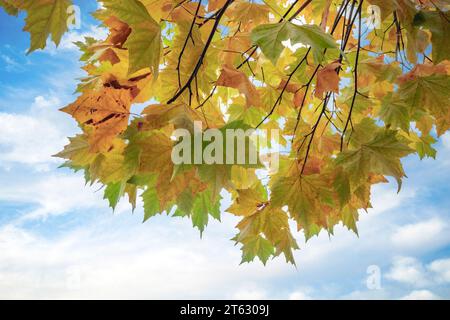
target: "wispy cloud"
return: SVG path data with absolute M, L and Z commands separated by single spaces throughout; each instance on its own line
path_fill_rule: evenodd
M 447 222 L 437 216 L 428 220 L 423 220 L 416 223 L 408 224 L 397 228 L 391 237 L 393 245 L 401 249 L 405 252 L 410 251 L 419 251 L 435 249 L 448 245 L 450 242 L 450 228 Z
M 0 54 L 0 57 L 4 64 L 3 63 L 4 69 L 8 72 L 22 72 L 26 70 L 24 66 L 20 63 L 15 60 L 10 56 L 5 54 Z

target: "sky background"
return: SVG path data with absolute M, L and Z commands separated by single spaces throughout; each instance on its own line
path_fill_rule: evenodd
M 360 215 L 359 237 L 342 227 L 337 227 L 335 236 L 330 238 L 324 233 L 305 244 L 301 234 L 297 234 L 301 248 L 295 255 L 297 268 L 285 263 L 284 258 L 273 259 L 265 268 L 260 262 L 240 265 L 240 249 L 230 240 L 236 232 L 237 219 L 224 213 L 222 223 L 212 221 L 201 239 L 189 220 L 158 215 L 142 225 L 142 208 L 137 209 L 132 215 L 129 205 L 124 202 L 113 213 L 99 191 L 99 186 L 86 187 L 82 176 L 65 169 L 58 169 L 61 160 L 50 157 L 68 143 L 67 137 L 79 132 L 74 120 L 57 110 L 75 99 L 76 79 L 83 76 L 78 59 L 80 54 L 72 43 L 86 36 L 104 37 L 105 33 L 88 14 L 96 8 L 96 1 L 81 1 L 82 28 L 65 35 L 59 49 L 51 44 L 47 49 L 26 56 L 30 36 L 23 32 L 23 15 L 18 19 L 8 16 L 0 9 L 0 189 L 0 299 L 21 298 L 62 298 L 214 299 L 449 299 L 450 293 L 450 134 L 444 135 L 438 145 L 438 159 L 420 161 L 417 156 L 410 156 L 403 162 L 409 178 L 405 180 L 401 194 L 396 194 L 396 183 L 376 186 L 373 191 L 373 209 Z M 380 286 L 372 285 L 379 274 Z

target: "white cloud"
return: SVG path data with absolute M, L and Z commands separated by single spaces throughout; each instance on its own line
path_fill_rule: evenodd
M 59 151 L 67 142 L 66 136 L 72 127 L 67 121 L 69 119 L 57 110 L 61 107 L 61 102 L 57 97 L 53 96 L 46 98 L 42 96 L 37 96 L 27 113 L 0 113 L 0 147 L 0 165 L 4 168 L 16 163 L 32 166 L 37 170 L 48 169 L 48 164 L 59 162 L 51 156 Z
M 27 186 L 19 184 L 0 187 L 0 199 L 12 202 L 26 200 L 40 207 L 28 219 L 64 212 L 91 211 L 95 218 L 91 221 L 48 238 L 17 223 L 4 225 L 0 230 L 0 298 L 135 298 L 139 299 L 156 298 L 210 298 L 258 299 L 275 298 L 306 299 L 311 297 L 311 291 L 305 289 L 305 277 L 319 279 L 327 275 L 332 275 L 331 285 L 362 267 L 362 275 L 355 274 L 352 279 L 364 283 L 366 260 L 374 259 L 372 242 L 384 247 L 383 243 L 369 236 L 358 240 L 342 229 L 331 241 L 323 234 L 296 254 L 299 270 L 285 264 L 284 259 L 275 259 L 265 267 L 258 263 L 240 265 L 240 252 L 229 239 L 233 236 L 235 220 L 226 214 L 222 223 L 213 222 L 200 240 L 197 230 L 192 230 L 190 221 L 157 216 L 145 224 L 139 224 L 143 212 L 137 212 L 132 217 L 128 206 L 127 214 L 112 215 L 101 195 L 88 188 L 84 189 L 82 177 L 46 174 L 46 179 Z M 398 275 L 408 268 L 407 272 L 421 284 L 430 277 L 419 274 L 428 270 L 415 261 L 407 259 L 393 267 L 394 278 L 402 280 Z M 383 291 L 355 291 L 347 297 L 353 299 L 390 297 Z M 315 288 L 317 298 L 340 297 L 343 293 L 339 291 L 328 293 Z M 445 265 L 434 264 L 436 270 L 445 269 Z M 355 261 L 349 269 L 348 260 Z M 357 254 L 358 260 L 348 258 Z M 67 222 L 74 218 L 67 215 Z M 371 227 L 375 227 L 372 220 Z
M 203 239 L 199 239 L 197 231 L 192 229 L 188 220 L 183 220 L 158 217 L 143 225 L 139 224 L 141 212 L 135 213 L 136 218 L 128 214 L 112 216 L 98 193 L 94 194 L 92 189 L 84 188 L 82 178 L 73 176 L 47 175 L 46 179 L 27 186 L 17 185 L 0 188 L 0 198 L 9 201 L 25 201 L 37 204 L 39 209 L 27 215 L 27 219 L 80 210 L 88 210 L 98 214 L 92 223 L 48 239 L 17 225 L 8 225 L 0 230 L 0 297 L 35 298 L 214 298 L 253 299 L 275 298 L 308 299 L 311 293 L 302 286 L 302 281 L 296 277 L 300 274 L 319 274 L 346 260 L 342 252 L 358 252 L 349 250 L 361 241 L 342 228 L 331 242 L 324 233 L 296 255 L 301 272 L 279 259 L 272 261 L 265 267 L 258 263 L 239 265 L 240 252 L 229 239 L 233 236 L 235 219 L 225 215 L 222 223 L 214 223 L 208 227 Z M 271 286 L 278 281 L 290 277 L 290 282 L 296 289 L 271 290 Z M 323 299 L 326 293 L 320 292 L 316 295 Z M 333 277 L 340 277 L 334 272 L 340 272 L 333 267 Z M 108 214 L 98 216 L 99 211 Z M 320 265 L 323 271 L 316 271 Z M 356 294 L 351 298 L 361 297 Z
M 392 211 L 392 210 L 401 206 L 409 199 L 413 198 L 416 194 L 416 191 L 411 187 L 407 189 L 403 190 L 399 193 L 396 192 L 396 185 L 391 182 L 388 184 L 383 184 L 375 185 L 372 190 L 372 197 L 371 201 L 373 205 L 373 208 L 369 209 L 369 219 L 383 213 Z
M 437 158 L 440 162 L 435 165 L 439 165 L 446 169 L 446 168 L 450 167 L 450 132 L 446 132 L 445 134 L 440 137 L 440 139 L 442 142 L 442 148 L 439 149 L 441 150 L 438 150 Z
M 445 148 L 450 150 L 450 132 L 446 132 L 441 138 L 444 146 Z
M 450 258 L 435 260 L 426 265 L 415 258 L 409 257 L 395 257 L 389 272 L 386 276 L 386 278 L 411 286 L 421 288 L 427 287 L 428 288 L 443 285 L 450 282 Z M 424 290 L 418 290 L 417 293 L 424 292 Z
M 64 34 L 58 47 L 54 43 L 49 40 L 45 49 L 44 48 L 44 52 L 54 55 L 61 51 L 61 50 L 66 51 L 75 51 L 79 49 L 73 42 L 84 41 L 84 37 L 91 37 L 99 40 L 103 40 L 107 37 L 108 33 L 107 29 L 91 25 L 88 27 L 86 31 L 82 31 L 74 30 L 68 32 Z
M 434 273 L 434 276 L 437 282 L 439 282 L 450 283 L 450 259 L 440 259 L 434 261 L 427 266 L 427 269 Z
M 359 290 L 356 290 L 346 295 L 342 296 L 342 299 L 347 300 L 381 300 L 392 299 L 392 295 L 390 295 L 388 291 L 384 289 L 380 289 L 378 290 L 367 290 L 363 291 Z
M 158 298 L 210 298 L 259 299 L 268 297 L 268 290 L 258 283 L 268 283 L 295 271 L 281 261 L 273 263 L 267 267 L 257 264 L 239 266 L 240 255 L 219 223 L 212 225 L 204 240 L 200 239 L 197 232 L 190 229 L 189 224 L 186 220 L 172 220 L 168 223 L 160 224 L 163 218 L 154 219 L 152 224 L 138 224 L 132 216 L 128 214 L 118 216 L 106 215 L 85 226 L 48 239 L 23 229 L 11 226 L 0 228 L 0 298 L 135 298 L 139 299 Z M 128 227 L 117 228 L 124 225 Z
M 94 192 L 98 186 L 92 187 L 85 186 L 84 179 L 79 175 L 73 175 L 55 174 L 53 175 L 48 175 L 43 179 L 39 179 L 36 181 L 27 181 L 27 183 L 15 182 L 0 185 L 0 201 L 4 201 L 14 203 L 23 203 L 37 206 L 37 208 L 22 215 L 17 222 L 22 222 L 31 219 L 40 219 L 48 217 L 50 215 L 57 215 L 78 210 L 83 210 L 99 208 L 107 208 L 107 203 L 102 198 L 102 192 Z
M 398 227 L 396 231 L 392 234 L 391 240 L 394 246 L 404 251 L 412 251 L 433 250 L 449 243 L 450 241 L 450 232 L 448 223 L 440 218 L 435 217 L 428 220 L 402 226 Z
M 297 290 L 293 292 L 289 295 L 289 300 L 311 300 L 312 298 L 310 295 L 302 290 Z
M 142 213 L 113 216 L 102 198 L 102 192 L 94 192 L 96 188 L 86 188 L 81 176 L 47 172 L 31 178 L 0 185 L 0 202 L 32 204 L 34 210 L 26 212 L 21 218 L 0 228 L 0 297 L 9 298 L 231 298 L 241 299 L 278 298 L 305 299 L 313 295 L 305 288 L 311 279 L 316 279 L 314 297 L 384 298 L 393 296 L 390 292 L 354 290 L 348 296 L 346 283 L 358 283 L 364 289 L 367 266 L 374 263 L 381 265 L 392 257 L 394 250 L 388 250 L 395 233 L 398 243 L 407 243 L 408 233 L 399 226 L 411 220 L 411 215 L 403 210 L 405 200 L 414 196 L 415 192 L 407 188 L 398 196 L 394 186 L 378 186 L 374 191 L 373 210 L 361 216 L 360 239 L 342 227 L 336 227 L 335 235 L 331 240 L 325 232 L 307 244 L 300 243 L 303 250 L 296 252 L 298 270 L 284 262 L 283 258 L 276 259 L 264 267 L 257 262 L 240 266 L 240 252 L 229 239 L 234 235 L 235 219 L 226 216 L 221 224 L 212 223 L 201 241 L 189 221 L 157 217 L 144 224 L 140 224 Z M 393 265 L 391 281 L 422 288 L 426 284 L 435 285 L 435 278 L 445 279 L 446 264 L 438 263 L 425 266 L 418 260 Z M 20 223 L 36 219 L 48 230 L 53 227 L 51 216 L 87 210 L 96 216 L 93 221 L 74 229 L 65 229 L 63 233 L 46 237 Z M 60 126 L 51 99 L 38 98 L 27 119 L 39 119 L 54 127 L 60 139 L 66 136 L 67 126 Z M 57 140 L 54 134 L 43 134 L 35 129 L 34 134 L 40 136 L 39 140 L 51 144 Z M 317 290 L 321 282 L 336 286 L 335 291 Z M 52 160 L 42 154 L 40 162 L 32 162 L 32 166 Z M 11 151 L 13 146 L 20 145 L 25 138 L 9 144 Z M 30 154 L 41 152 L 29 144 Z M 408 278 L 401 278 L 402 270 L 407 270 Z M 49 218 L 47 227 L 40 218 Z M 116 212 L 130 211 L 128 206 Z M 396 247 L 400 253 L 405 248 L 400 245 Z M 33 136 L 31 131 L 23 137 Z M 394 297 L 406 295 L 404 291 Z M 68 222 L 75 216 L 69 215 Z
M 263 290 L 256 288 L 247 288 L 239 290 L 233 294 L 232 298 L 238 300 L 260 300 L 267 299 L 267 293 Z
M 393 262 L 392 267 L 389 272 L 386 276 L 389 279 L 400 282 L 406 284 L 418 287 L 423 287 L 429 285 L 430 283 L 425 270 L 421 262 L 413 258 L 409 257 L 396 257 Z
M 432 292 L 428 290 L 415 290 L 410 293 L 402 298 L 402 300 L 436 300 L 440 299 L 440 297 Z
M 240 299 L 279 298 L 304 299 L 311 297 L 310 292 L 301 288 L 310 285 L 307 279 L 316 279 L 342 286 L 335 291 L 326 292 L 315 289 L 314 296 L 320 298 L 338 298 L 346 294 L 345 281 L 353 281 L 364 286 L 367 266 L 374 263 L 384 263 L 394 252 L 385 249 L 391 242 L 391 232 L 401 230 L 392 220 L 392 214 L 379 214 L 385 212 L 392 212 L 403 205 L 402 200 L 396 201 L 395 186 L 389 189 L 382 187 L 375 190 L 374 205 L 379 211 L 372 217 L 372 213 L 362 215 L 360 226 L 360 239 L 342 227 L 337 228 L 332 240 L 324 233 L 307 244 L 301 244 L 302 250 L 295 253 L 299 270 L 286 264 L 282 258 L 271 261 L 266 268 L 258 263 L 240 265 L 240 252 L 229 239 L 233 236 L 236 220 L 226 216 L 221 224 L 215 223 L 210 226 L 201 241 L 189 221 L 157 217 L 143 225 L 139 223 L 143 212 L 136 212 L 135 216 L 125 215 L 113 216 L 102 198 L 102 192 L 94 193 L 95 188 L 86 188 L 81 176 L 50 173 L 43 173 L 41 178 L 33 182 L 29 180 L 0 185 L 0 201 L 28 203 L 38 207 L 18 220 L 0 229 L 0 297 L 11 298 L 230 298 Z M 79 228 L 66 230 L 58 236 L 46 237 L 25 228 L 26 224 L 19 224 L 37 218 L 49 218 L 57 214 L 81 211 L 91 211 L 95 218 L 92 222 Z M 427 284 L 434 285 L 434 277 L 445 275 L 446 264 L 434 264 L 434 271 L 415 260 L 406 259 L 394 265 L 390 273 L 393 281 L 422 288 Z M 362 291 L 354 290 L 347 298 L 383 298 L 393 296 L 383 291 Z M 129 211 L 129 206 L 117 212 Z M 288 283 L 285 287 L 276 283 Z M 69 222 L 73 216 L 66 216 Z

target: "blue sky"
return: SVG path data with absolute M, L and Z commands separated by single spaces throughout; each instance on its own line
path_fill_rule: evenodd
M 376 187 L 373 191 L 373 209 L 361 215 L 358 237 L 339 226 L 334 237 L 323 234 L 305 244 L 299 234 L 302 250 L 296 252 L 297 268 L 288 265 L 281 259 L 273 260 L 265 267 L 258 263 L 240 265 L 240 252 L 231 240 L 235 232 L 236 219 L 225 214 L 222 223 L 212 222 L 201 239 L 188 220 L 157 216 L 143 225 L 141 208 L 133 214 L 126 203 L 121 203 L 113 215 L 97 186 L 86 187 L 81 175 L 59 168 L 60 161 L 51 157 L 67 143 L 66 137 L 79 132 L 73 121 L 57 109 L 72 101 L 77 77 L 84 76 L 77 61 L 79 54 L 71 43 L 86 35 L 103 37 L 104 33 L 87 14 L 97 7 L 94 1 L 82 1 L 82 29 L 72 31 L 66 35 L 58 49 L 53 46 L 26 57 L 30 37 L 22 31 L 24 21 L 0 13 L 1 38 L 0 48 L 0 298 L 209 298 L 341 299 L 387 298 L 391 299 L 414 298 L 435 299 L 450 298 L 450 186 L 450 134 L 445 134 L 439 143 L 437 160 L 419 160 L 415 155 L 405 159 L 404 164 L 408 177 L 401 192 L 397 195 L 395 183 Z M 367 285 L 368 270 L 380 270 L 381 286 L 376 288 Z

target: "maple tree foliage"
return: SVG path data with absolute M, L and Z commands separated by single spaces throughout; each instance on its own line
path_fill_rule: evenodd
M 179 217 L 188 217 L 202 233 L 210 219 L 220 219 L 221 191 L 225 189 L 232 194 L 232 205 L 225 211 L 241 218 L 234 240 L 241 245 L 243 263 L 258 257 L 265 264 L 270 257 L 283 255 L 288 262 L 294 263 L 293 250 L 299 249 L 292 230 L 303 231 L 307 240 L 323 230 L 331 234 L 339 222 L 356 233 L 359 211 L 371 208 L 370 195 L 372 185 L 388 182 L 387 177 L 395 178 L 400 189 L 405 174 L 401 161 L 405 156 L 415 153 L 421 158 L 434 156 L 436 139 L 450 128 L 450 51 L 449 0 L 311 0 L 307 1 L 181 0 L 103 0 L 101 9 L 93 14 L 110 33 L 102 42 L 90 37 L 78 43 L 87 76 L 79 81 L 77 101 L 62 109 L 77 121 L 82 131 L 57 156 L 67 160 L 64 166 L 83 171 L 88 182 L 104 184 L 104 196 L 114 208 L 122 197 L 127 197 L 134 209 L 139 196 L 143 201 L 145 220 L 164 212 Z M 193 121 L 201 121 L 204 128 L 250 127 L 280 130 L 282 138 L 280 142 L 287 151 L 280 156 L 280 169 L 264 180 L 256 174 L 257 168 L 242 165 L 200 164 L 177 166 L 171 160 L 171 152 L 176 142 L 171 139 L 172 130 L 180 128 L 191 130 Z M 72 0 L 0 0 L 0 5 L 11 15 L 26 11 L 25 30 L 31 34 L 31 51 L 44 48 L 49 37 L 58 45 L 67 27 L 68 9 Z M 374 6 L 380 9 L 380 26 L 370 27 Z M 143 103 L 148 105 L 140 114 L 133 113 L 133 106 Z

